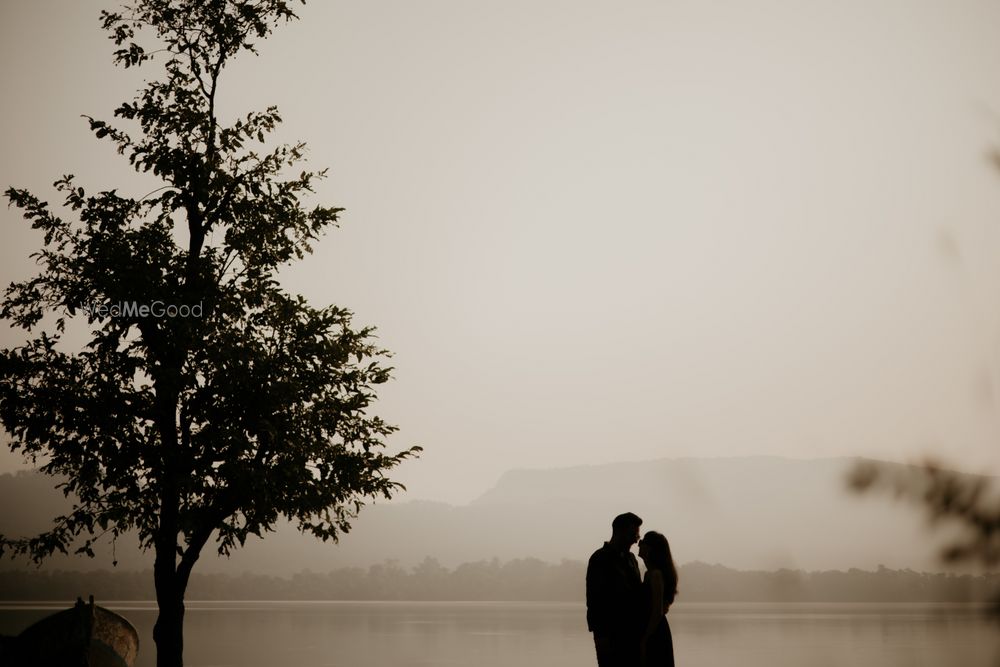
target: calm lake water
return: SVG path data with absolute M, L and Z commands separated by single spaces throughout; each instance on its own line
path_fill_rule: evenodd
M 191 602 L 187 611 L 185 663 L 189 667 L 425 667 L 463 665 L 490 667 L 575 667 L 596 665 L 581 603 L 290 602 Z M 1000 624 L 983 616 L 983 606 L 963 604 L 878 604 L 678 603 L 670 612 L 677 662 L 682 667 L 910 667 L 952 665 L 967 667 L 997 667 L 1000 663 Z M 154 666 L 155 650 L 151 637 L 156 605 L 142 602 L 104 603 L 137 626 L 141 642 L 138 666 Z M 0 634 L 15 634 L 36 620 L 67 605 L 40 603 L 1 603 Z

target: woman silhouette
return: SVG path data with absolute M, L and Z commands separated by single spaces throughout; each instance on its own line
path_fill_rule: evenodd
M 641 663 L 643 667 L 674 667 L 672 638 L 666 614 L 677 593 L 678 574 L 671 555 L 669 544 L 665 536 L 657 532 L 649 531 L 639 542 L 639 557 L 645 562 L 646 572 L 643 583 L 645 604 L 649 607 L 640 646 Z

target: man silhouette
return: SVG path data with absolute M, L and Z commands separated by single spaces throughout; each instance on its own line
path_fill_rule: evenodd
M 642 519 L 630 512 L 619 515 L 612 521 L 612 538 L 590 556 L 586 577 L 587 627 L 593 634 L 599 667 L 637 667 L 639 663 L 639 643 L 641 631 L 641 581 L 637 561 L 629 548 L 638 541 Z

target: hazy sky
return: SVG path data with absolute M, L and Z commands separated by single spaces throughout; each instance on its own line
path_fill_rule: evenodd
M 299 8 L 301 18 L 226 71 L 220 96 L 224 116 L 277 103 L 286 121 L 278 136 L 309 142 L 311 166 L 332 168 L 314 202 L 346 206 L 342 229 L 331 232 L 308 260 L 286 270 L 283 282 L 315 303 L 347 305 L 394 351 L 395 381 L 382 391 L 379 413 L 402 428 L 393 445 L 422 444 L 426 453 L 397 472 L 413 497 L 462 502 L 482 493 L 505 469 L 684 456 L 771 454 L 796 457 L 858 455 L 907 460 L 933 453 L 970 470 L 1000 473 L 1000 176 L 988 155 L 1000 145 L 1000 3 L 971 0 L 682 2 L 323 0 Z M 0 185 L 27 186 L 54 202 L 48 183 L 70 172 L 87 188 L 146 193 L 110 145 L 92 139 L 80 114 L 104 117 L 157 69 L 116 71 L 96 14 L 111 3 L 92 0 L 0 0 Z M 38 239 L 14 210 L 0 209 L 0 282 L 27 277 Z M 20 461 L 3 453 L 0 471 L 18 468 Z M 3 329 L 3 344 L 18 343 L 20 334 Z

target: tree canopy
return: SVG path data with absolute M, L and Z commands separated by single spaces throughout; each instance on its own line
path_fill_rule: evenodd
M 377 386 L 389 380 L 391 371 L 370 327 L 356 327 L 349 310 L 335 306 L 316 307 L 282 288 L 277 275 L 280 267 L 304 257 L 324 232 L 337 224 L 341 208 L 304 204 L 325 171 L 298 171 L 305 144 L 266 146 L 267 136 L 281 120 L 276 107 L 249 112 L 231 124 L 221 125 L 215 106 L 225 65 L 295 16 L 290 2 L 275 0 L 141 0 L 114 12 L 101 12 L 101 23 L 115 44 L 114 63 L 128 68 L 163 61 L 163 75 L 116 108 L 114 122 L 86 118 L 95 137 L 111 142 L 136 170 L 157 177 L 163 186 L 144 196 L 130 197 L 111 189 L 89 194 L 68 175 L 55 182 L 65 207 L 57 211 L 26 189 L 8 188 L 6 197 L 43 236 L 43 246 L 32 255 L 41 269 L 34 277 L 7 287 L 0 316 L 27 332 L 27 343 L 0 352 L 0 421 L 13 437 L 11 448 L 42 460 L 44 472 L 63 478 L 64 491 L 76 499 L 73 509 L 40 537 L 0 537 L 0 550 L 39 559 L 74 548 L 88 554 L 95 538 L 137 530 L 142 548 L 153 548 L 160 615 L 157 631 L 159 664 L 181 664 L 179 627 L 188 577 L 204 546 L 213 540 L 222 554 L 271 529 L 281 516 L 325 541 L 347 531 L 366 498 L 389 497 L 402 487 L 385 473 L 419 451 L 418 447 L 386 454 L 386 438 L 397 429 L 369 412 Z M 62 340 L 68 321 L 86 322 L 90 338 L 82 350 L 69 350 Z

